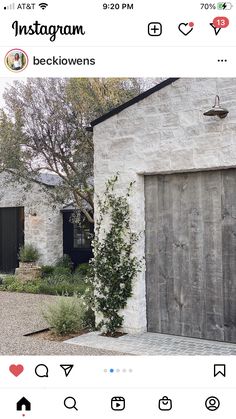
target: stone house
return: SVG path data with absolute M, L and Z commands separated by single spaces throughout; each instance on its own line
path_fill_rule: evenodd
M 117 193 L 123 194 L 131 181 L 135 181 L 134 191 L 130 199 L 132 219 L 132 230 L 143 233 L 135 251 L 137 256 L 145 259 L 145 263 L 133 285 L 133 295 L 129 300 L 124 313 L 124 331 L 132 333 L 147 331 L 226 341 L 236 342 L 236 79 L 186 79 L 168 79 L 121 106 L 92 122 L 95 151 L 95 193 L 100 195 L 104 191 L 105 181 L 119 171 L 120 177 Z M 203 115 L 213 106 L 216 95 L 220 96 L 222 106 L 230 112 L 224 118 Z
M 13 272 L 18 265 L 18 257 L 19 247 L 24 244 L 30 243 L 38 248 L 40 255 L 39 263 L 42 265 L 52 265 L 66 253 L 70 256 L 75 266 L 81 263 L 88 261 L 92 255 L 91 246 L 88 236 L 91 227 L 86 224 L 83 227 L 77 226 L 71 222 L 71 217 L 74 211 L 73 205 L 52 205 L 47 194 L 47 189 L 55 187 L 58 183 L 58 177 L 48 174 L 41 174 L 40 181 L 46 186 L 46 190 L 42 190 L 41 185 L 35 183 L 28 189 L 19 183 L 8 181 L 9 177 L 3 172 L 0 176 L 0 272 Z

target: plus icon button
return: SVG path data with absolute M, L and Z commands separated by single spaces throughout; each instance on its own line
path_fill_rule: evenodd
M 159 22 L 152 22 L 148 24 L 148 34 L 151 36 L 160 36 L 162 33 L 162 24 Z

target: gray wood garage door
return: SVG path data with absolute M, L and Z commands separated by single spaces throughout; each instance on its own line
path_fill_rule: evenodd
M 225 341 L 236 342 L 236 169 L 226 170 L 145 177 L 146 237 L 146 278 L 148 331 L 156 332 Z

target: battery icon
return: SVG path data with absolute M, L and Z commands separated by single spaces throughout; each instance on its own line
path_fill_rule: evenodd
M 231 10 L 233 6 L 234 5 L 230 2 L 219 2 L 217 5 L 217 9 L 220 10 Z

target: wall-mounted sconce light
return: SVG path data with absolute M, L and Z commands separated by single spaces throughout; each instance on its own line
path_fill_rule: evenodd
M 222 108 L 220 105 L 220 100 L 219 95 L 216 95 L 215 99 L 215 103 L 213 107 L 211 109 L 204 113 L 204 116 L 217 116 L 222 119 L 226 117 L 227 116 L 229 112 L 226 108 Z

